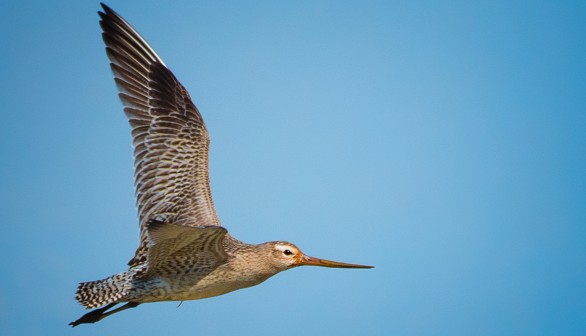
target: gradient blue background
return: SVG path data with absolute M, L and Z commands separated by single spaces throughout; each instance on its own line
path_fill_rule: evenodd
M 586 3 L 582 1 L 237 1 L 109 2 L 148 40 L 191 93 L 211 132 L 211 178 L 216 208 L 225 226 L 239 239 L 249 242 L 286 239 L 296 243 L 308 254 L 336 260 L 376 265 L 374 270 L 296 269 L 274 277 L 261 286 L 202 301 L 148 304 L 88 326 L 71 329 L 66 324 L 86 312 L 73 299 L 76 282 L 98 279 L 122 270 L 138 244 L 130 137 L 101 40 L 96 1 L 4 1 L 0 6 L 2 111 L 0 141 L 1 268 L 0 331 L 5 335 L 586 335 Z

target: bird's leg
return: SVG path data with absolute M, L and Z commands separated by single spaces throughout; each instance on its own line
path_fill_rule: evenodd
M 80 324 L 87 323 L 94 323 L 102 319 L 102 314 L 107 310 L 111 308 L 117 304 L 118 303 L 111 303 L 101 308 L 93 310 L 85 314 L 77 320 L 68 324 L 74 327 Z
M 111 315 L 124 310 L 138 306 L 141 303 L 133 302 L 129 302 L 124 305 L 110 311 L 106 312 L 109 309 L 113 307 L 119 303 L 112 303 L 100 308 L 87 313 L 74 322 L 68 324 L 74 327 L 80 324 L 89 323 L 94 323 L 99 321 Z

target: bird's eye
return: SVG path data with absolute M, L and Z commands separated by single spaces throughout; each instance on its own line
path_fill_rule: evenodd
M 283 251 L 284 254 L 288 256 L 293 254 L 293 252 L 291 250 L 287 249 Z

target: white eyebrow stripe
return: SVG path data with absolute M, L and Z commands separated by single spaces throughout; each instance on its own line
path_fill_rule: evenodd
M 277 249 L 284 252 L 284 251 L 289 250 L 294 253 L 298 253 L 298 249 L 295 247 L 291 245 L 280 244 L 276 244 L 275 247 Z

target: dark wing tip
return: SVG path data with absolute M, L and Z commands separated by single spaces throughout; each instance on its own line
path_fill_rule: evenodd
M 105 4 L 101 2 L 100 4 L 104 12 L 100 11 L 97 12 L 101 19 L 104 20 L 105 18 L 105 17 L 113 15 L 115 16 L 119 16 L 115 11 Z
M 100 4 L 103 9 L 106 13 L 110 12 L 116 13 L 111 9 L 111 8 L 104 3 L 102 2 L 100 2 Z M 100 13 L 102 12 L 97 12 Z M 104 14 L 105 14 L 105 13 L 101 13 Z
M 136 59 L 138 62 L 145 61 L 148 63 L 160 63 L 166 68 L 164 63 L 154 50 L 138 32 L 120 15 L 115 11 L 101 2 L 104 12 L 98 11 L 100 18 L 100 25 L 102 29 L 102 36 L 105 43 L 107 51 L 110 50 L 119 54 L 123 57 L 130 56 L 130 60 Z

